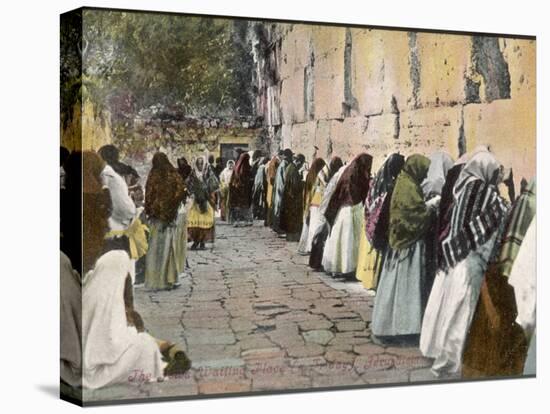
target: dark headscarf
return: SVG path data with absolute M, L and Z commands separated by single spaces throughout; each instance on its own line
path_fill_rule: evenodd
M 148 216 L 160 220 L 166 224 L 171 223 L 176 217 L 178 208 L 185 196 L 185 186 L 183 180 L 178 171 L 170 162 L 166 154 L 158 152 L 154 155 L 152 162 L 152 168 L 147 179 L 145 199 L 145 211 Z
M 408 157 L 403 168 L 396 181 L 391 200 L 390 209 L 389 242 L 392 249 L 402 249 L 407 248 L 424 236 L 430 225 L 430 212 L 424 201 L 424 195 L 422 189 L 421 184 L 426 177 L 430 164 L 430 160 L 422 155 L 416 154 Z
M 395 153 L 390 155 L 379 170 L 373 182 L 372 196 L 371 197 L 373 201 L 378 197 L 386 193 L 390 193 L 392 191 L 397 177 L 401 171 L 405 163 L 405 157 L 399 153 Z
M 237 207 L 246 208 L 250 206 L 252 194 L 252 173 L 250 163 L 250 157 L 248 153 L 242 153 L 239 158 L 232 173 L 229 186 L 229 203 L 231 207 Z
M 369 184 L 372 161 L 372 156 L 366 153 L 362 153 L 354 158 L 350 164 L 346 167 L 339 180 L 335 190 L 331 198 L 327 209 L 325 213 L 325 217 L 330 226 L 333 226 L 337 214 L 340 209 L 345 206 L 352 206 L 364 201 L 369 189 Z
M 178 171 L 180 175 L 184 181 L 188 178 L 192 170 L 192 168 L 189 164 L 185 157 L 181 157 L 177 159 L 178 167 Z
M 109 144 L 102 147 L 98 150 L 98 153 L 101 157 L 108 165 L 112 167 L 115 172 L 123 177 L 128 175 L 132 175 L 139 178 L 139 175 L 135 169 L 129 165 L 120 162 L 119 157 L 120 157 L 118 148 L 113 145 Z
M 337 171 L 344 165 L 341 158 L 337 156 L 334 156 L 329 163 L 329 175 L 327 179 L 327 184 Z

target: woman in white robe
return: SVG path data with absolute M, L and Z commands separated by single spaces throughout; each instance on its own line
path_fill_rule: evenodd
M 318 207 L 321 201 L 322 195 L 324 188 L 322 181 L 329 173 L 329 168 L 323 159 L 317 157 L 314 161 L 306 176 L 304 190 L 304 212 L 302 230 L 297 250 L 300 255 L 308 255 L 311 250 L 311 245 L 313 236 L 310 230 L 312 226 L 316 226 Z
M 330 231 L 323 254 L 322 265 L 325 272 L 332 275 L 345 276 L 352 274 L 356 271 L 361 236 L 364 229 L 364 221 L 363 204 L 369 189 L 370 176 L 372 163 L 372 158 L 369 154 L 363 153 L 354 158 L 344 171 L 329 202 L 325 216 L 330 227 Z
M 128 326 L 124 297 L 126 279 L 130 271 L 131 262 L 127 253 L 120 250 L 113 250 L 100 257 L 92 270 L 87 273 L 84 279 L 82 301 L 83 368 L 82 383 L 84 388 L 95 389 L 118 383 L 128 383 L 130 378 L 137 372 L 142 373 L 146 379 L 153 381 L 163 377 L 164 365 L 159 346 L 154 338 L 146 332 L 140 332 L 133 326 Z
M 432 370 L 435 375 L 454 374 L 461 370 L 463 352 L 470 324 L 476 308 L 482 282 L 488 263 L 495 251 L 495 243 L 502 229 L 508 209 L 504 201 L 500 196 L 496 187 L 500 165 L 489 151 L 478 151 L 466 164 L 461 172 L 453 190 L 454 201 L 449 234 L 441 246 L 446 270 L 438 272 L 426 309 L 420 341 L 420 349 L 423 355 L 434 359 Z
M 326 240 L 328 236 L 329 226 L 325 217 L 325 213 L 328 207 L 331 198 L 345 169 L 342 161 L 338 156 L 332 159 L 336 159 L 334 173 L 328 182 L 322 196 L 321 202 L 318 208 L 316 222 L 310 225 L 313 233 L 312 244 L 309 261 L 309 265 L 312 269 L 319 270 L 322 268 L 322 262 Z
M 81 385 L 82 371 L 82 345 L 81 341 L 82 321 L 82 298 L 81 281 L 78 272 L 74 270 L 68 257 L 62 252 L 60 252 L 60 376 L 63 381 L 72 386 L 76 387 Z

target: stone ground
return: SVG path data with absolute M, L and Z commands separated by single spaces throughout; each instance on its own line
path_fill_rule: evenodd
M 263 391 L 428 381 L 437 379 L 430 372 L 430 360 L 422 357 L 415 345 L 382 346 L 371 341 L 369 328 L 374 300 L 358 282 L 340 281 L 318 272 L 313 272 L 307 265 L 308 258 L 296 254 L 297 243 L 287 243 L 257 221 L 253 227 L 237 228 L 218 222 L 216 242 L 212 249 L 188 252 L 191 275 L 183 278 L 181 287 L 172 291 L 151 292 L 136 286 L 135 305 L 153 336 L 182 344 L 192 362 L 192 369 L 185 375 L 158 383 L 142 383 L 122 385 L 84 393 L 87 400 L 107 400 Z

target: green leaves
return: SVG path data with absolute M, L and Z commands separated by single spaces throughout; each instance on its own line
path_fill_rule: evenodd
M 251 82 L 251 58 L 246 46 L 234 47 L 235 24 L 231 19 L 193 17 L 181 15 L 93 10 L 85 10 L 83 18 L 83 44 L 87 45 L 83 54 L 83 78 L 89 98 L 96 104 L 108 103 L 112 97 L 122 94 L 132 94 L 137 110 L 159 103 L 167 105 L 178 103 L 184 107 L 188 113 L 205 115 L 228 111 L 251 110 L 250 97 L 246 94 Z M 241 28 L 239 32 L 241 39 L 247 32 Z M 114 113 L 120 108 L 110 108 Z

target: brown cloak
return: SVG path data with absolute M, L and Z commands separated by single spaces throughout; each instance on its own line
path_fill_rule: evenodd
M 252 173 L 250 163 L 250 157 L 248 153 L 242 153 L 239 158 L 231 176 L 229 187 L 229 204 L 230 208 L 243 208 L 245 209 L 250 207 L 252 198 Z
M 146 185 L 145 204 L 145 211 L 148 216 L 162 221 L 166 224 L 170 223 L 176 218 L 178 207 L 185 197 L 185 184 L 180 174 L 176 168 L 172 166 L 165 153 L 157 152 L 154 156 L 152 162 L 152 168 L 147 179 Z

